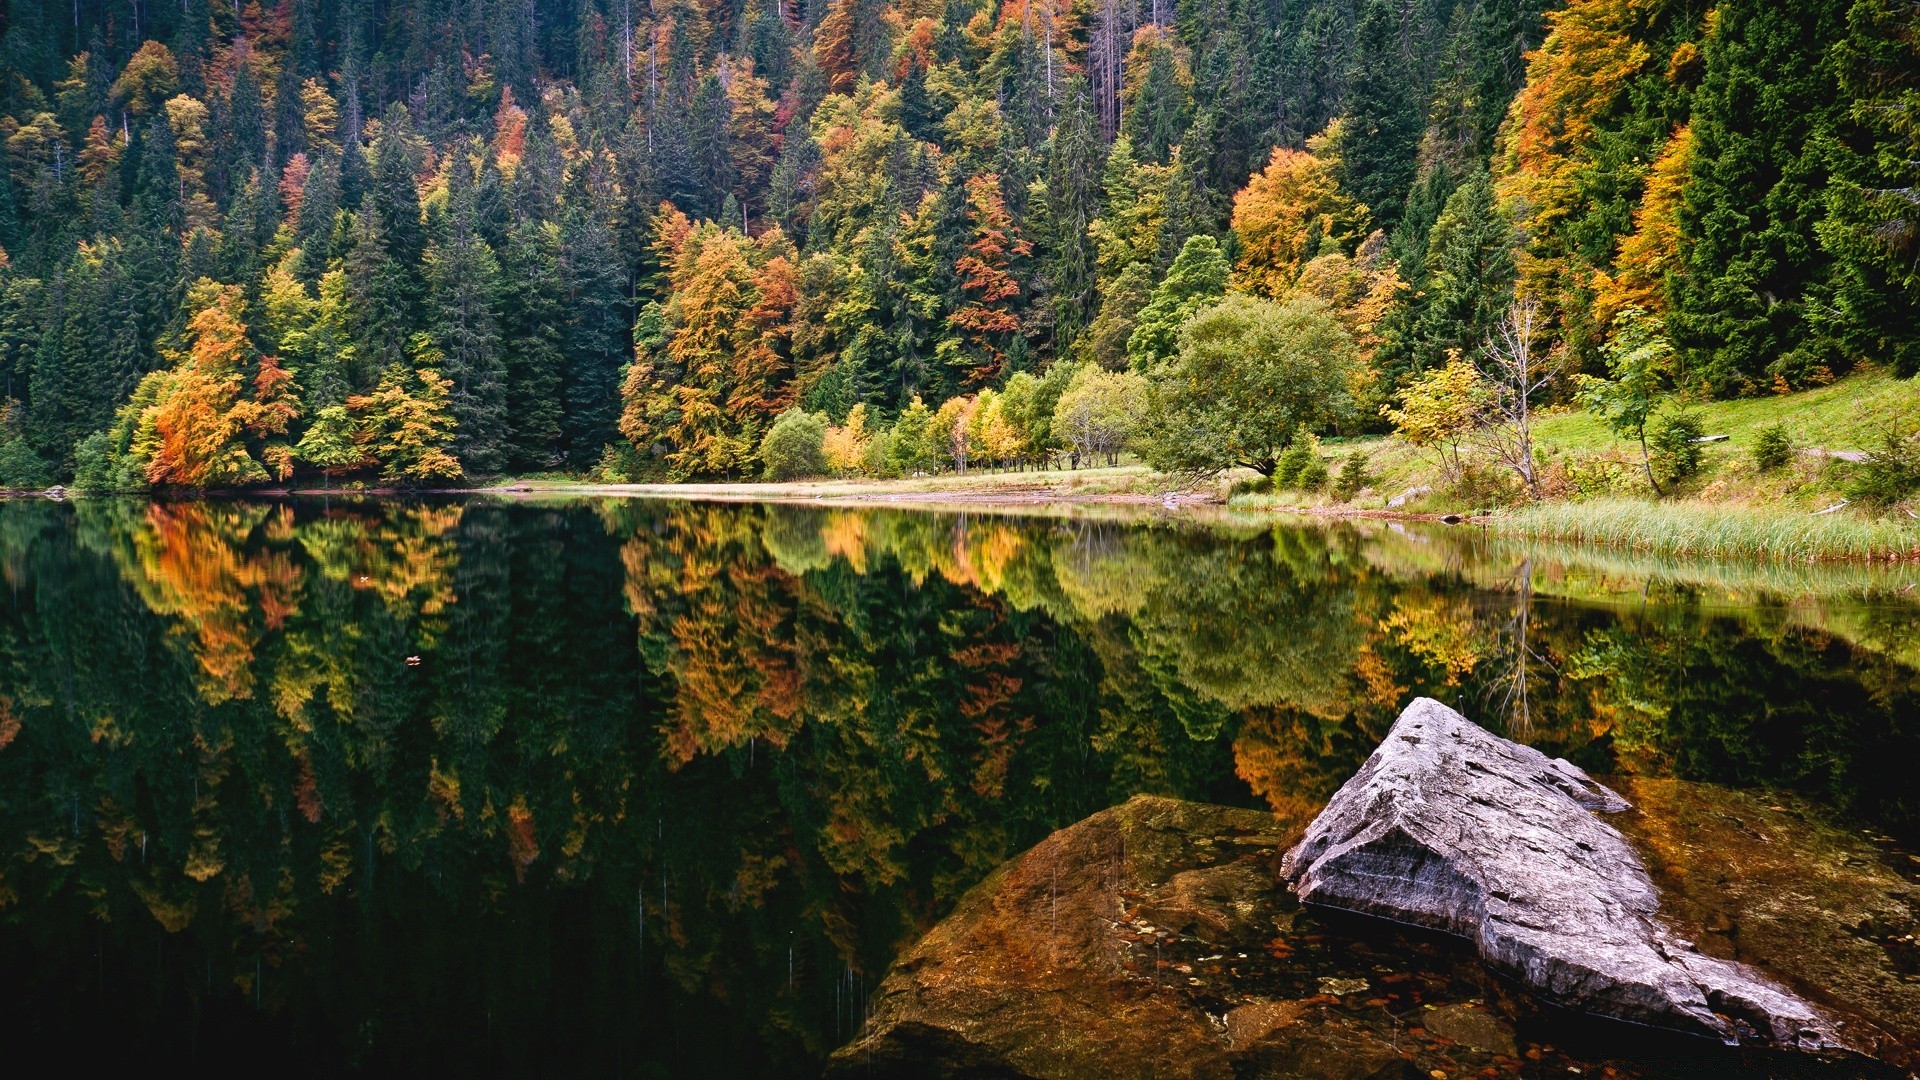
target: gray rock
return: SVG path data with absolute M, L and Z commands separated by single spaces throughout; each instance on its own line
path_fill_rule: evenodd
M 1430 493 L 1433 489 L 1429 486 L 1423 485 L 1409 488 L 1387 502 L 1387 508 L 1397 508 L 1403 506 L 1413 498 Z
M 1570 764 L 1491 734 L 1437 701 L 1421 698 L 1410 704 L 1378 749 L 1344 786 L 1282 861 L 1281 875 L 1306 902 L 1450 932 L 1475 942 L 1483 959 L 1553 1001 L 1606 1016 L 1738 1042 L 1744 1039 L 1805 1050 L 1843 1049 L 1830 1022 L 1812 1006 L 1749 968 L 1703 955 L 1658 920 L 1659 896 L 1645 868 L 1623 836 L 1595 813 L 1628 810 L 1627 802 Z

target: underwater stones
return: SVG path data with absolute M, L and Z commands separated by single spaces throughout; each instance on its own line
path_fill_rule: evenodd
M 1626 838 L 1597 814 L 1629 809 L 1626 801 L 1570 764 L 1494 735 L 1437 701 L 1421 698 L 1409 705 L 1377 750 L 1343 787 L 1282 861 L 1281 876 L 1310 904 L 1372 915 L 1455 934 L 1473 941 L 1485 961 L 1551 1000 L 1596 1014 L 1738 1042 L 1752 1041 L 1805 1050 L 1841 1048 L 1830 1022 L 1808 1003 L 1745 966 L 1706 956 L 1662 925 L 1658 892 Z

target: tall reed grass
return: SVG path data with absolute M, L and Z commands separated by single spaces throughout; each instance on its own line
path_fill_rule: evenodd
M 1691 556 L 1810 561 L 1920 560 L 1920 521 L 1892 519 L 1869 520 L 1843 513 L 1824 515 L 1735 506 L 1688 503 L 1661 503 L 1617 499 L 1542 503 L 1493 517 L 1488 523 L 1494 532 L 1581 543 L 1617 546 L 1639 551 Z

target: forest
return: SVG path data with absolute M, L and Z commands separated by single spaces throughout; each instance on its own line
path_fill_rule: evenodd
M 1522 309 L 1544 400 L 1758 396 L 1820 385 L 1870 364 L 1911 377 L 1920 366 L 1920 20 L 1904 0 L 1225 0 L 882 0 L 279 1 L 7 0 L 0 39 L 0 487 L 69 483 L 82 489 L 227 488 L 304 481 L 443 485 L 508 474 L 564 473 L 616 480 L 919 472 L 1102 458 L 1130 445 L 1163 470 L 1274 469 L 1315 435 L 1406 428 L 1449 385 L 1465 396 Z

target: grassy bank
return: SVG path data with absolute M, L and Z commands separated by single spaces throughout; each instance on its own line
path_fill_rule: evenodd
M 1578 543 L 1617 546 L 1637 551 L 1710 558 L 1777 559 L 1799 561 L 1920 559 L 1920 522 L 1893 518 L 1868 519 L 1839 513 L 1822 515 L 1707 503 L 1605 499 L 1576 502 L 1543 502 L 1489 517 L 1489 528 L 1504 534 Z
M 1193 487 L 1135 464 L 1109 468 L 976 472 L 895 479 L 824 479 L 789 483 L 597 484 L 546 476 L 505 482 L 489 490 L 525 495 L 571 493 L 729 500 L 761 500 L 954 506 L 1073 513 L 1095 506 L 1165 509 L 1171 501 L 1182 514 L 1253 518 L 1272 513 L 1389 517 L 1461 514 L 1480 516 L 1495 535 L 1685 557 L 1810 562 L 1920 561 L 1920 524 L 1913 503 L 1870 510 L 1855 504 L 1822 514 L 1842 501 L 1857 465 L 1841 456 L 1875 446 L 1884 432 L 1920 420 L 1920 382 L 1871 371 L 1816 389 L 1789 395 L 1701 404 L 1695 409 L 1707 434 L 1726 438 L 1703 446 L 1699 471 L 1657 498 L 1645 482 L 1637 445 L 1618 438 L 1585 413 L 1567 406 L 1542 412 L 1535 432 L 1543 498 L 1529 503 L 1511 473 L 1483 464 L 1467 484 L 1448 484 L 1431 457 L 1391 436 L 1326 440 L 1323 459 L 1334 475 L 1356 451 L 1366 460 L 1364 489 L 1340 499 L 1324 486 L 1315 492 L 1265 489 L 1245 470 Z M 1797 452 L 1784 466 L 1762 470 L 1752 454 L 1761 429 L 1784 422 Z M 1202 512 L 1199 503 L 1226 504 Z

